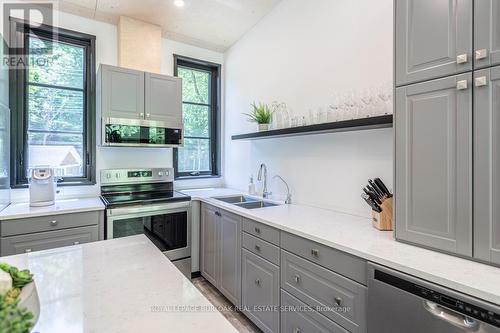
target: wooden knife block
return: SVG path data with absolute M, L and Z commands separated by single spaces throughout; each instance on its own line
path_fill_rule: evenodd
M 392 197 L 383 200 L 380 206 L 382 210 L 380 213 L 372 210 L 372 225 L 377 229 L 386 231 L 393 230 L 393 206 Z

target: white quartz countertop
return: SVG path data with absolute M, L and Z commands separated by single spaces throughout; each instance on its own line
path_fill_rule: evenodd
M 370 219 L 324 209 L 301 205 L 285 205 L 248 210 L 211 198 L 217 196 L 223 196 L 244 193 L 231 189 L 215 189 L 211 190 L 191 190 L 183 192 L 192 196 L 193 200 L 199 200 L 248 218 L 337 249 L 365 259 L 455 290 L 500 305 L 500 268 L 495 267 L 410 245 L 395 241 L 391 231 L 379 231 L 372 227 Z
M 166 332 L 198 333 L 203 332 L 237 332 L 229 322 L 223 317 L 182 273 L 143 235 L 134 236 L 0 258 L 0 261 L 14 265 L 21 269 L 29 268 L 34 275 L 40 299 L 41 309 L 40 317 L 32 332 L 68 333 L 77 332 L 107 333 Z
M 0 211 L 0 220 L 4 220 L 42 216 L 53 215 L 71 213 L 104 210 L 105 206 L 99 197 L 93 197 L 91 198 L 82 198 L 58 200 L 57 199 L 54 205 L 42 207 L 32 207 L 27 203 L 13 203 L 6 207 L 4 210 Z

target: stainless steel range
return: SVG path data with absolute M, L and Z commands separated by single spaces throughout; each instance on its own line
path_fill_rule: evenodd
M 142 234 L 147 236 L 189 279 L 191 275 L 191 197 L 182 193 L 175 191 L 173 187 L 174 173 L 173 168 L 154 168 L 152 169 L 114 169 L 101 171 L 101 196 L 106 206 L 106 216 L 105 231 L 106 239 L 110 239 Z

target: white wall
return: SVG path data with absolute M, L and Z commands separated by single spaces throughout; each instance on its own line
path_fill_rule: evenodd
M 241 113 L 249 111 L 249 104 L 255 100 L 269 103 L 275 100 L 286 102 L 294 114 L 308 116 L 309 109 L 316 109 L 331 102 L 334 93 L 380 85 L 392 80 L 392 19 L 393 15 L 392 0 L 317 0 L 313 1 L 293 0 L 284 0 L 227 52 L 225 58 L 225 108 L 226 112 L 225 131 L 226 156 L 225 163 L 225 180 L 227 186 L 246 190 L 249 174 L 256 175 L 259 163 L 266 162 L 271 176 L 277 173 L 283 176 L 291 186 L 295 202 L 337 209 L 368 216 L 370 210 L 360 197 L 362 188 L 369 177 L 381 177 L 392 188 L 392 129 L 359 132 L 343 133 L 254 141 L 231 141 L 231 135 L 255 130 L 255 124 L 248 123 Z M 270 189 L 280 197 L 284 194 L 284 187 L 276 181 L 271 181 Z
M 97 180 L 101 169 L 117 168 L 152 167 L 172 167 L 172 148 L 127 148 L 97 147 Z M 63 28 L 91 34 L 96 36 L 96 61 L 97 65 L 101 64 L 117 65 L 118 58 L 117 27 L 114 25 L 58 11 L 56 15 L 55 25 Z M 173 75 L 173 54 L 186 56 L 223 64 L 223 54 L 170 40 L 162 39 L 162 74 Z M 91 186 L 60 187 L 60 197 L 76 197 L 99 194 L 99 185 Z M 221 178 L 211 180 L 203 180 L 176 182 L 176 188 L 203 186 L 216 186 L 221 184 Z M 24 189 L 12 190 L 12 202 L 28 200 L 28 192 Z M 101 119 L 99 114 L 96 119 Z

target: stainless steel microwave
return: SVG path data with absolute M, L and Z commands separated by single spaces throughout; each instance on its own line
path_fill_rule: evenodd
M 131 147 L 178 147 L 183 145 L 183 130 L 182 126 L 175 125 L 160 121 L 143 120 L 120 118 L 103 118 L 102 125 L 102 146 Z

